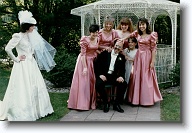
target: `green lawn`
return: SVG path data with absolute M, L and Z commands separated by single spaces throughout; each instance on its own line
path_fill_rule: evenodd
M 44 121 L 42 122 L 49 121 L 59 121 L 63 116 L 69 112 L 69 111 L 67 107 L 67 105 L 68 95 L 70 94 L 66 93 L 49 93 L 51 101 L 54 111 L 55 112 L 51 114 L 46 117 L 36 120 L 39 121 Z
M 2 69 L 0 65 L 0 100 L 2 100 L 4 96 L 7 86 L 9 79 L 10 74 L 10 70 Z
M 69 110 L 67 108 L 68 93 L 49 93 L 51 101 L 54 111 L 55 112 L 45 117 L 38 120 L 36 121 L 59 121 L 59 119 L 61 119 L 65 114 L 69 112 Z M 0 91 L 0 100 L 3 100 L 4 95 L 6 90 L 9 79 L 10 74 L 10 70 L 3 69 L 0 65 L 0 88 L 1 86 Z
M 180 94 L 176 93 L 164 93 L 163 96 L 163 101 L 161 103 L 161 120 L 164 121 L 171 121 L 169 122 L 181 121 L 180 116 L 181 109 L 179 108 L 181 107 L 180 104 L 181 103 L 180 100 Z

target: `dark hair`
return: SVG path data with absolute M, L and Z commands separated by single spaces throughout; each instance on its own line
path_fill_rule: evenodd
M 145 18 L 140 18 L 137 25 L 137 29 L 140 36 L 141 35 L 144 33 L 139 29 L 139 24 L 142 23 L 146 23 L 146 33 L 149 34 L 151 33 L 151 31 L 149 23 L 147 19 Z
M 20 27 L 20 31 L 23 33 L 24 33 L 28 30 L 30 30 L 28 29 L 32 26 L 36 26 L 34 24 L 26 23 L 22 23 Z
M 126 17 L 125 17 L 121 19 L 119 25 L 117 27 L 118 30 L 121 30 L 121 25 L 128 25 L 129 26 L 127 30 L 130 32 L 133 32 L 133 25 L 131 19 L 130 19 Z
M 132 37 L 128 38 L 128 44 L 130 40 L 135 43 L 136 43 L 135 49 L 136 48 L 138 48 L 138 43 L 136 38 L 135 37 Z
M 99 31 L 99 25 L 96 24 L 92 24 L 89 28 L 89 32 L 92 33 L 97 32 L 95 31 Z

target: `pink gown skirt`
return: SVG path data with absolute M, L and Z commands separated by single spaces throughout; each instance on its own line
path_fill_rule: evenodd
M 68 103 L 68 108 L 70 109 L 85 110 L 96 109 L 96 100 L 95 83 L 95 76 L 94 72 L 93 61 L 95 57 L 94 55 L 88 55 L 87 53 L 86 58 L 87 66 L 88 70 L 87 75 L 82 75 L 83 69 L 83 65 L 81 59 L 81 54 L 79 54 L 75 68 L 74 73 L 70 90 L 69 98 Z
M 155 68 L 152 69 L 148 67 L 151 61 L 151 51 L 148 49 L 143 48 L 138 50 L 135 57 L 133 73 L 130 78 L 129 90 L 128 97 L 128 102 L 129 102 L 135 105 L 146 105 L 146 106 L 150 105 L 154 105 L 154 103 L 162 100 L 162 98 L 161 94 L 159 90 L 156 73 Z

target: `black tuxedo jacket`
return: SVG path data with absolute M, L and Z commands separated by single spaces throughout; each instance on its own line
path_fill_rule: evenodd
M 101 75 L 105 75 L 105 77 L 108 73 L 109 68 L 111 59 L 111 52 L 106 51 L 102 51 L 104 52 L 100 52 L 102 53 L 98 55 L 97 58 L 95 62 L 95 73 L 96 77 L 100 76 Z M 122 77 L 124 78 L 125 74 L 125 56 L 119 53 L 119 54 L 116 59 L 114 66 L 114 69 L 113 74 L 115 78 Z

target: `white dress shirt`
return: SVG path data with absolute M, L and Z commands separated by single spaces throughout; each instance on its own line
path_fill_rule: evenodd
M 116 59 L 118 55 L 119 54 L 115 54 L 114 49 L 113 49 L 111 53 L 111 59 L 109 69 L 108 74 L 112 74 L 114 70 L 114 66 Z

